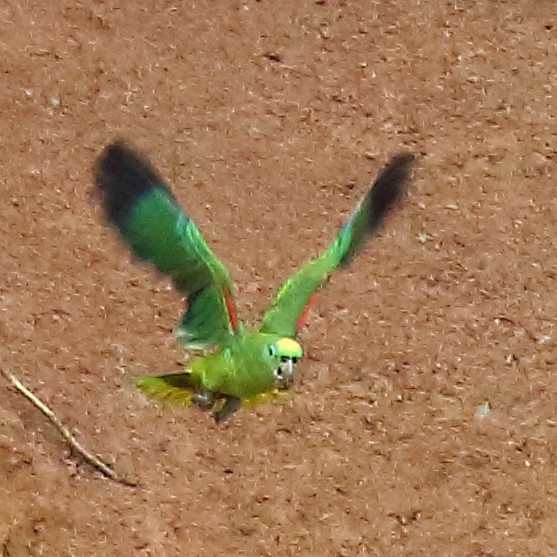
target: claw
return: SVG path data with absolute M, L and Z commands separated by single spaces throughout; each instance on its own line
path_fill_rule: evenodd
M 192 401 L 201 409 L 205 411 L 211 410 L 214 406 L 215 402 L 215 393 L 211 391 L 207 390 L 205 391 L 198 392 L 192 395 Z
M 224 422 L 229 419 L 231 415 L 235 413 L 241 406 L 241 400 L 235 397 L 224 395 L 224 405 L 217 411 L 213 412 L 213 417 L 218 425 L 219 424 Z

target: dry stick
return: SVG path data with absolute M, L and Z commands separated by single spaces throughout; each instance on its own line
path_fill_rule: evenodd
M 69 429 L 64 425 L 51 408 L 50 408 L 35 395 L 26 387 L 11 373 L 0 368 L 0 372 L 19 392 L 36 406 L 51 422 L 58 430 L 71 447 L 88 463 L 97 469 L 104 475 L 117 482 L 130 486 L 136 485 L 135 483 L 119 475 L 103 461 L 86 450 L 76 439 Z

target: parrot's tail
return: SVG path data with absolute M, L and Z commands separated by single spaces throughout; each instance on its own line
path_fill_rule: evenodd
M 148 396 L 154 398 L 168 402 L 187 406 L 192 403 L 192 397 L 200 387 L 199 378 L 187 371 L 169 374 L 154 376 L 138 376 L 133 379 L 136 387 Z

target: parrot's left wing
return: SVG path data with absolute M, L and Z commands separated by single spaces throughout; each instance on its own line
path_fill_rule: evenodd
M 340 229 L 330 246 L 319 256 L 302 267 L 284 283 L 263 318 L 260 331 L 291 337 L 295 336 L 304 323 L 307 311 L 315 293 L 334 269 L 340 266 L 347 266 L 366 240 L 378 230 L 388 212 L 401 198 L 405 191 L 414 157 L 409 153 L 402 153 L 392 158 L 379 174 L 366 195 L 360 202 Z
M 193 221 L 186 216 L 168 187 L 150 163 L 124 142 L 115 142 L 107 147 L 96 162 L 94 173 L 96 191 L 100 195 L 107 218 L 117 229 L 138 259 L 150 262 L 159 271 L 170 277 L 178 290 L 187 297 L 188 305 L 177 333 L 185 347 L 192 349 L 203 349 L 222 345 L 239 329 L 230 276 L 227 269 L 208 247 Z

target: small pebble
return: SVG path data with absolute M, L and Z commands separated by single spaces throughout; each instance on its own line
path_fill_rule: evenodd
M 477 407 L 476 414 L 477 416 L 482 418 L 488 415 L 491 410 L 491 408 L 489 402 L 484 402 Z

